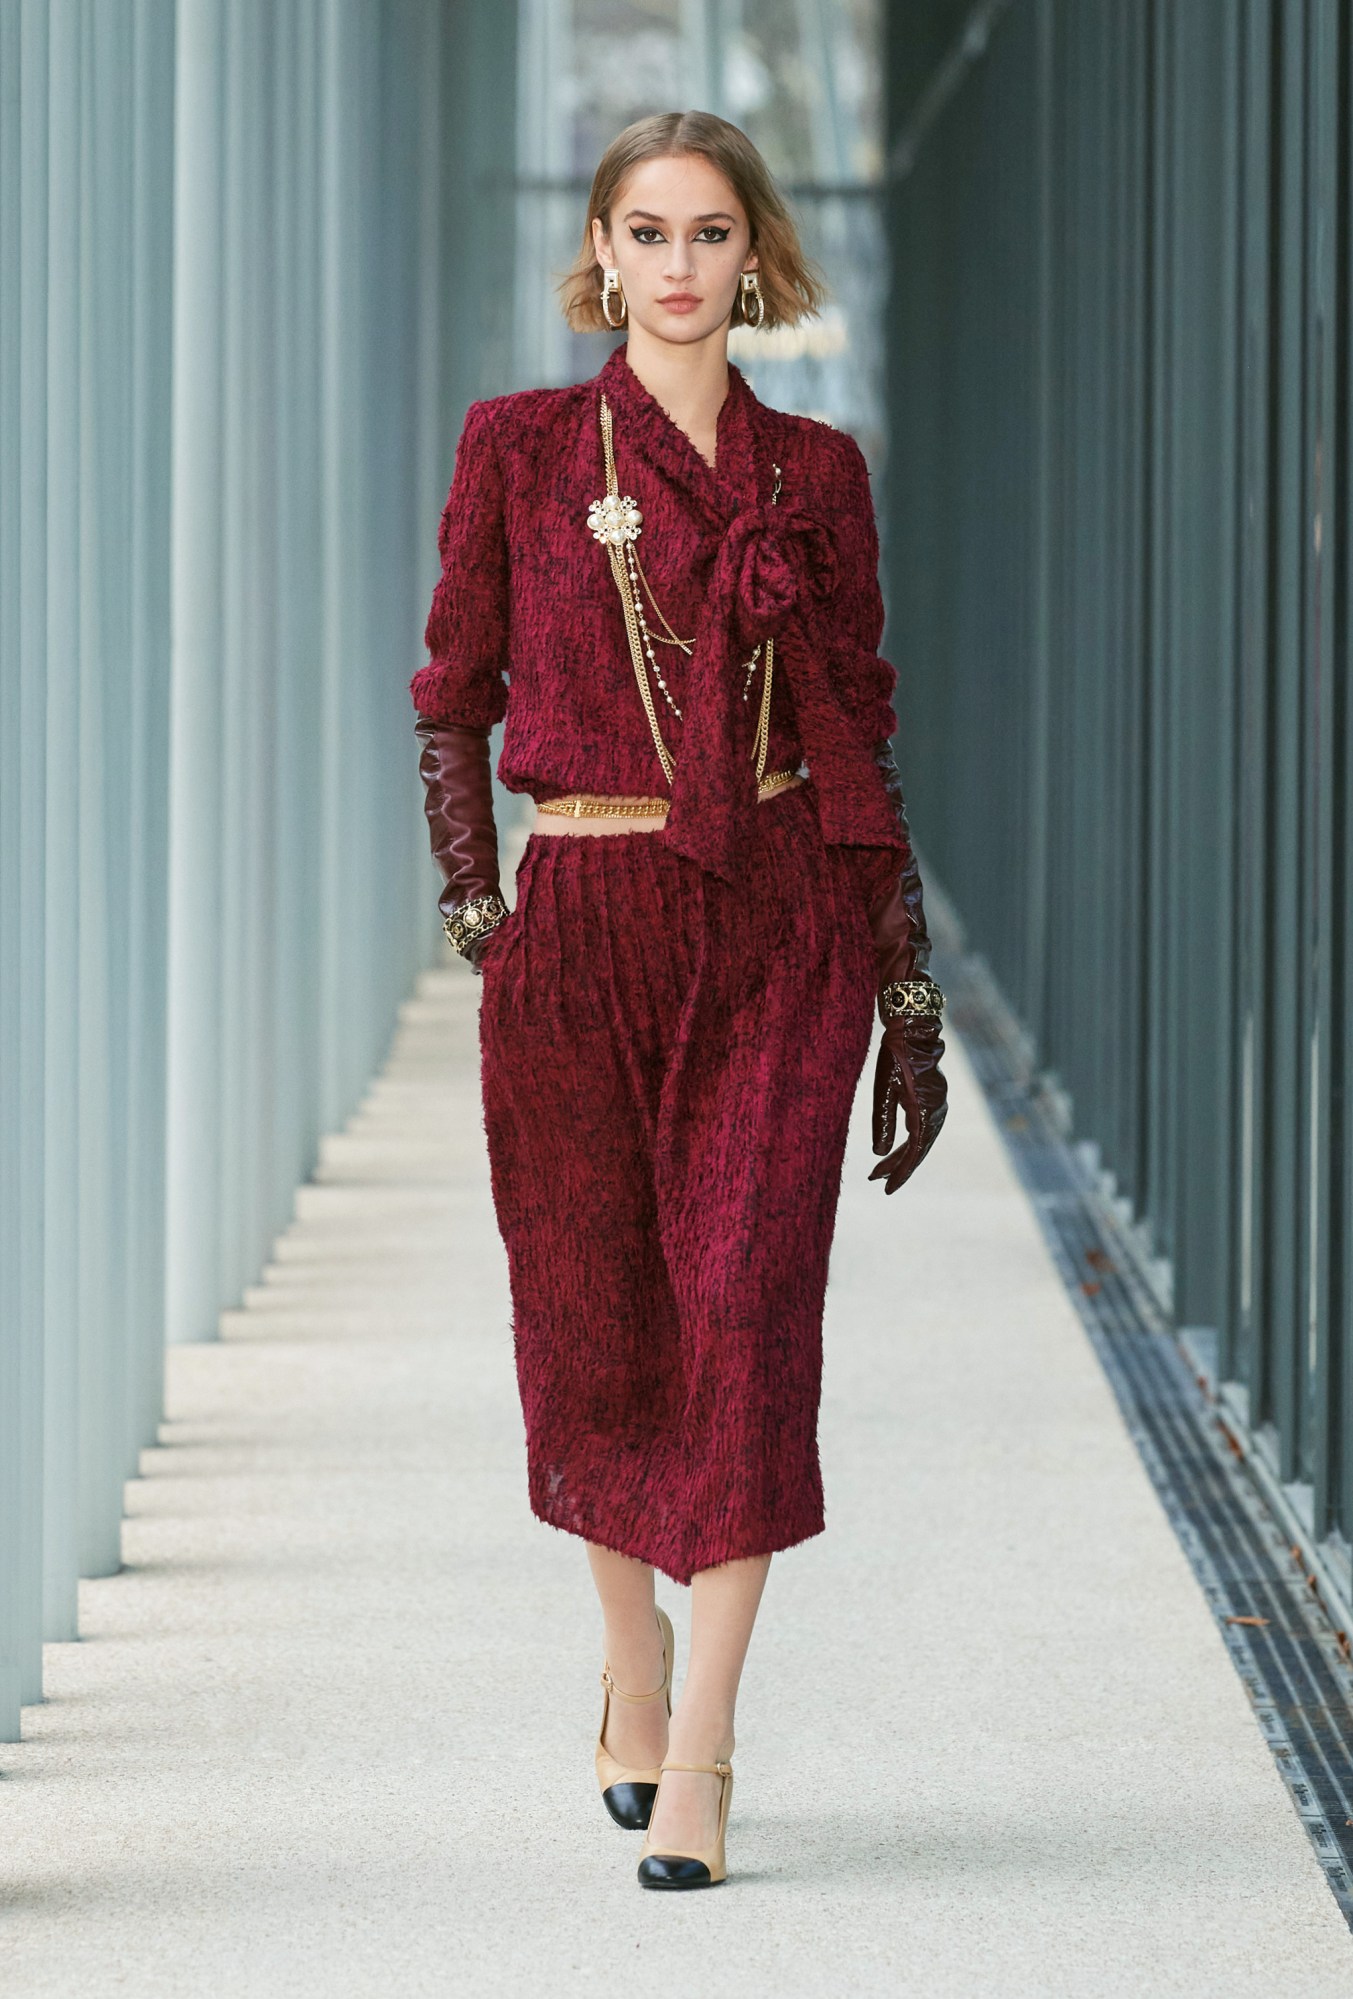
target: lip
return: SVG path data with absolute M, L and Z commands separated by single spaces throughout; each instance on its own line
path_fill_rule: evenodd
M 699 296 L 687 293 L 676 293 L 659 298 L 657 302 L 670 310 L 681 312 L 689 312 L 703 302 Z

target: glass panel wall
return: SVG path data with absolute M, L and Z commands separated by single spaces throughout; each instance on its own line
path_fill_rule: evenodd
M 775 406 L 823 418 L 856 434 L 874 464 L 881 462 L 883 442 L 880 323 L 886 283 L 880 204 L 882 125 L 880 44 L 882 0 L 541 0 L 522 0 L 520 33 L 518 227 L 514 372 L 519 386 L 564 384 L 595 374 L 613 342 L 609 335 L 574 335 L 559 314 L 553 283 L 581 242 L 588 189 L 601 152 L 623 126 L 653 112 L 697 108 L 715 111 L 746 130 L 795 204 L 807 248 L 827 276 L 831 297 L 820 319 L 771 333 L 734 328 L 729 350 L 760 398 Z

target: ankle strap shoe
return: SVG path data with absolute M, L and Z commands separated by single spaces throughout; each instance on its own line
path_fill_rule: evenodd
M 713 1845 L 703 1851 L 687 1853 L 653 1849 L 647 1836 L 638 1862 L 638 1882 L 645 1888 L 685 1889 L 721 1884 L 726 1878 L 725 1838 L 733 1786 L 733 1767 L 731 1762 L 687 1763 L 665 1761 L 660 1767 L 659 1782 L 662 1773 L 670 1769 L 704 1771 L 721 1777 L 717 1838 Z
M 648 1693 L 635 1694 L 618 1687 L 606 1662 L 600 1675 L 605 1690 L 603 1712 L 595 1753 L 595 1765 L 604 1803 L 613 1821 L 626 1830 L 647 1829 L 660 1777 L 659 1768 L 637 1769 L 622 1765 L 605 1749 L 604 1738 L 612 1695 L 637 1704 L 664 1698 L 669 1718 L 672 1710 L 671 1696 L 674 1661 L 674 1632 L 669 1616 L 659 1607 L 655 1607 L 663 1642 L 665 1676 L 661 1686 Z

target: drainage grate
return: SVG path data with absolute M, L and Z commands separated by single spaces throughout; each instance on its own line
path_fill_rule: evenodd
M 1030 1069 L 1005 1007 L 978 960 L 936 949 L 933 968 L 948 997 L 947 1016 L 961 1035 L 1007 1147 L 1156 1491 L 1202 1588 L 1296 1809 L 1345 1917 L 1353 1928 L 1353 1668 L 1293 1546 L 1266 1502 L 1179 1346 L 1122 1221 L 1059 1131 L 1056 1105 Z

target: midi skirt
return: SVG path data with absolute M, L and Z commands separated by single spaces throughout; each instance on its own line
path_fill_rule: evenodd
M 529 1504 L 542 1521 L 650 1564 L 681 1584 L 705 1567 L 783 1549 L 823 1531 L 824 1499 L 817 1444 L 824 1298 L 851 1104 L 871 1041 L 877 980 L 863 884 L 853 851 L 823 842 L 811 779 L 760 802 L 744 882 L 734 887 L 667 847 L 663 830 L 529 837 L 516 877 L 516 902 L 484 964 L 479 1021 L 483 1107 L 495 1214 L 507 1254 L 515 1363 L 525 1427 Z

